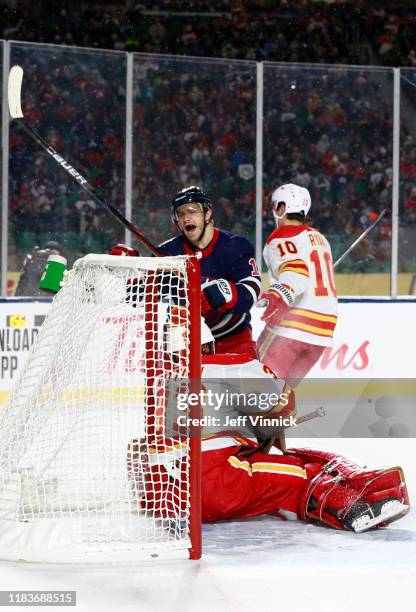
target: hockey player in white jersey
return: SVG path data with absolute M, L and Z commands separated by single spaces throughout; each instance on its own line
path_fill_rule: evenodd
M 268 304 L 262 316 L 265 326 L 258 340 L 257 345 L 261 360 L 283 378 L 290 379 L 292 386 L 296 386 L 317 361 L 326 347 L 332 346 L 333 335 L 337 320 L 337 299 L 334 279 L 331 249 L 327 240 L 320 232 L 304 223 L 311 206 L 311 199 L 308 190 L 293 184 L 286 184 L 276 189 L 271 196 L 272 209 L 277 227 L 267 240 L 263 255 L 268 267 L 271 285 L 260 297 L 259 305 Z

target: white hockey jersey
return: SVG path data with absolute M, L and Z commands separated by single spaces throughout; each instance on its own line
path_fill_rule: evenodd
M 287 287 L 295 299 L 293 304 L 278 326 L 273 328 L 273 332 L 281 336 L 320 346 L 332 346 L 333 335 L 337 320 L 337 298 L 334 280 L 332 256 L 330 245 L 324 236 L 314 228 L 304 225 L 290 225 L 277 228 L 268 238 L 263 254 L 268 267 L 271 282 L 277 282 Z
M 202 437 L 203 441 L 202 446 L 204 451 L 228 446 L 242 444 L 248 439 L 253 440 L 259 432 L 252 425 L 250 418 L 244 416 L 244 414 L 271 410 L 277 401 L 277 397 L 289 393 L 290 389 L 284 380 L 278 378 L 276 374 L 269 368 L 256 359 L 244 354 L 216 354 L 202 356 L 202 370 L 201 375 L 203 388 L 212 392 L 216 402 L 214 406 L 209 403 L 202 402 L 204 417 L 213 417 L 216 421 L 215 425 L 208 424 L 203 427 Z

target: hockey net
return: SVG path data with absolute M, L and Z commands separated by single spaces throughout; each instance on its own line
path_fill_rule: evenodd
M 163 556 L 200 556 L 199 466 L 200 450 L 198 436 L 183 430 L 172 442 L 164 428 L 164 394 L 172 377 L 179 377 L 187 383 L 200 377 L 199 314 L 200 289 L 197 264 L 189 257 L 153 258 L 127 258 L 103 255 L 88 255 L 75 263 L 73 269 L 66 274 L 61 291 L 57 294 L 24 369 L 5 408 L 0 412 L 0 558 L 36 561 L 111 561 Z M 162 512 L 148 499 L 154 499 L 170 465 L 172 473 L 173 495 L 168 512 Z M 166 333 L 169 328 L 179 329 L 181 338 L 180 355 L 178 360 L 177 335 Z

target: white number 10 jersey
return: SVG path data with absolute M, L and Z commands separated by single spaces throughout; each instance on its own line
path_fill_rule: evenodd
M 281 336 L 320 346 L 332 346 L 334 331 L 337 319 L 337 300 L 334 280 L 331 248 L 325 237 L 315 229 L 304 225 L 288 225 L 276 229 L 268 239 L 263 253 L 272 282 L 278 282 L 287 287 L 294 297 L 294 302 L 277 327 L 272 330 Z

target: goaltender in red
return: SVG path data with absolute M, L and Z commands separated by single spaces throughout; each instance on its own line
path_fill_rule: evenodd
M 229 384 L 234 391 L 239 384 L 242 390 L 246 380 L 255 385 L 252 390 L 258 389 L 259 401 L 250 406 L 244 403 L 244 393 L 238 395 L 238 404 L 203 405 L 204 417 L 212 417 L 202 429 L 202 522 L 240 519 L 269 514 L 285 519 L 291 518 L 320 523 L 337 529 L 350 530 L 357 533 L 385 525 L 404 516 L 409 511 L 409 502 L 404 475 L 400 467 L 368 469 L 335 452 L 296 448 L 286 450 L 283 440 L 282 423 L 296 415 L 296 403 L 293 389 L 258 360 L 247 355 L 213 354 L 213 337 L 203 324 L 201 334 L 203 344 L 202 377 L 205 388 L 218 383 L 224 394 L 224 385 Z M 150 452 L 156 466 L 145 473 L 144 499 L 138 495 L 138 502 L 148 510 L 152 509 L 163 518 L 173 517 L 178 511 L 178 503 L 186 513 L 187 495 L 177 484 L 187 471 L 186 442 L 160 435 L 150 445 Z M 140 463 L 134 458 L 138 456 L 139 440 L 132 440 L 129 446 L 128 470 L 133 489 L 141 489 Z M 274 400 L 267 405 L 263 402 L 265 393 Z M 184 444 L 184 459 L 178 458 L 178 451 Z

